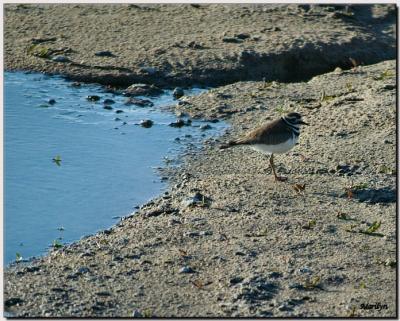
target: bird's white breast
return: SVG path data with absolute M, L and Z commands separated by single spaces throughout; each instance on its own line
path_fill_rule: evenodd
M 297 136 L 293 134 L 291 139 L 290 139 L 283 143 L 275 145 L 255 144 L 251 146 L 256 151 L 268 154 L 276 154 L 285 153 L 294 147 L 298 140 L 298 136 Z

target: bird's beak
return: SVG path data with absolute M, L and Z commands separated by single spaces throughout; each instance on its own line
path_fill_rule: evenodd
M 309 124 L 301 120 L 300 122 L 299 120 L 299 124 L 305 125 L 309 125 Z

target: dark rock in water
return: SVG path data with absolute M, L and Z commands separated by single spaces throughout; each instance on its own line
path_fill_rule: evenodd
M 244 40 L 245 39 L 250 38 L 250 35 L 246 33 L 242 33 L 238 34 L 235 34 L 234 37 L 236 37 L 236 38 Z
M 151 120 L 147 119 L 148 120 L 142 120 L 140 121 L 140 125 L 145 128 L 149 128 L 153 126 L 152 125 L 155 123 Z
M 116 102 L 114 100 L 110 99 L 105 99 L 103 102 L 103 104 L 108 105 L 113 104 Z
M 121 121 L 121 119 L 117 117 L 113 120 L 117 121 Z
M 184 96 L 184 90 L 182 88 L 178 87 L 174 89 L 173 93 L 173 97 L 177 99 L 178 99 L 183 96 Z
M 235 37 L 225 37 L 221 40 L 224 42 L 229 43 L 240 43 L 244 41 L 241 39 L 239 39 Z
M 98 101 L 100 100 L 100 96 L 94 95 L 90 95 L 86 97 L 87 100 L 92 101 Z
M 145 99 L 133 98 L 135 97 L 129 97 L 125 102 L 124 104 L 127 105 L 136 105 L 141 107 L 145 107 L 149 106 L 150 107 L 154 105 L 152 101 Z
M 116 114 L 123 113 L 123 110 L 117 110 L 114 112 L 118 113 Z
M 200 126 L 200 130 L 207 130 L 212 128 L 209 124 L 205 124 L 205 125 Z
M 169 124 L 169 126 L 174 127 L 180 128 L 186 125 L 185 121 L 182 119 L 178 119 L 177 121 Z
M 95 56 L 104 57 L 115 57 L 114 53 L 113 55 L 111 51 L 99 51 L 95 53 Z
M 56 103 L 55 99 L 49 99 L 48 102 L 48 104 L 53 105 Z
M 25 301 L 17 297 L 15 297 L 13 298 L 8 299 L 4 302 L 5 306 L 6 307 L 10 307 L 15 305 L 20 304 L 24 302 Z
M 124 90 L 123 94 L 126 96 L 137 96 L 141 95 L 148 96 L 154 96 L 163 93 L 163 90 L 153 85 L 143 84 L 133 84 Z
M 106 104 L 103 108 L 107 110 L 112 110 L 113 108 L 111 106 L 107 105 Z

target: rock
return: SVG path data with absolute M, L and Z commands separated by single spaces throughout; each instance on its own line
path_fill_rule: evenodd
M 4 303 L 5 307 L 9 307 L 20 304 L 24 303 L 24 299 L 23 301 L 22 299 L 17 297 L 12 297 L 14 298 L 7 299 Z
M 133 97 L 129 97 L 125 102 L 124 104 L 127 105 L 136 105 L 142 107 L 150 107 L 154 105 L 152 101 L 145 99 L 141 99 Z
M 141 96 L 139 95 L 148 96 L 154 96 L 163 93 L 163 90 L 153 85 L 143 84 L 134 84 L 125 89 L 126 90 L 122 93 L 126 96 Z
M 277 278 L 281 278 L 283 275 L 283 273 L 274 271 L 274 272 L 269 273 L 268 277 L 276 279 Z
M 105 99 L 103 102 L 103 104 L 108 105 L 114 104 L 116 102 L 114 100 L 110 99 Z
M 120 114 L 118 113 L 122 113 L 125 111 L 118 109 L 120 110 L 116 110 L 115 113 Z
M 121 121 L 121 119 L 117 117 L 113 120 L 116 121 Z
M 207 130 L 208 130 L 212 128 L 209 124 L 205 124 L 205 125 L 200 126 L 200 130 L 204 130 L 202 131 Z
M 108 105 L 105 105 L 103 108 L 107 110 L 111 110 L 114 108 Z
M 242 282 L 244 278 L 239 276 L 238 276 L 231 278 L 229 282 L 231 285 L 235 285 Z
M 104 57 L 115 57 L 114 53 L 113 55 L 111 51 L 99 51 L 95 53 L 95 56 Z
M 197 192 L 192 196 L 187 198 L 182 202 L 184 207 L 188 207 L 202 205 L 208 205 L 210 201 L 209 198 L 206 197 L 202 194 L 198 192 Z
M 90 269 L 86 267 L 81 267 L 77 270 L 76 274 L 79 275 L 85 274 L 90 272 Z
M 211 231 L 200 231 L 199 234 L 199 236 L 206 236 L 213 235 L 213 232 Z
M 262 302 L 271 300 L 278 292 L 278 286 L 273 282 L 268 281 L 259 276 L 255 276 L 244 282 L 242 284 L 241 292 L 237 295 L 237 299 L 245 300 L 250 304 L 255 304 L 258 302 Z
M 242 40 L 250 38 L 250 35 L 246 33 L 238 33 L 240 34 L 235 34 L 234 37 L 239 39 L 243 39 Z
M 186 266 L 182 267 L 179 271 L 179 273 L 188 274 L 195 273 L 195 271 L 189 266 Z
M 338 74 L 342 74 L 343 72 L 342 68 L 338 67 L 336 67 L 334 71 L 334 73 Z
M 48 104 L 53 105 L 56 103 L 55 99 L 49 99 L 48 102 Z
M 132 313 L 132 317 L 137 318 L 142 318 L 143 316 L 139 310 L 135 309 Z
M 70 59 L 68 57 L 60 55 L 59 55 L 57 56 L 56 56 L 50 59 L 52 60 L 52 61 L 64 63 L 66 62 L 70 62 Z
M 241 43 L 244 41 L 235 37 L 224 37 L 222 40 L 223 42 L 228 43 Z
M 174 127 L 180 128 L 186 125 L 185 121 L 183 119 L 179 119 L 175 122 L 173 122 L 169 124 L 169 126 Z
M 98 101 L 100 100 L 100 96 L 94 95 L 90 95 L 86 97 L 87 100 L 92 101 Z
M 195 41 L 192 41 L 188 43 L 187 47 L 193 49 L 203 49 L 205 48 L 204 44 L 200 42 L 201 43 L 199 43 Z
M 298 269 L 297 273 L 298 272 L 300 274 L 312 274 L 312 273 L 311 269 L 307 267 L 305 267 Z
M 183 96 L 184 96 L 184 90 L 182 88 L 178 87 L 174 89 L 173 93 L 172 93 L 174 98 L 178 99 Z
M 140 68 L 140 70 L 142 73 L 145 73 L 149 75 L 154 75 L 158 73 L 159 72 L 158 69 L 157 69 L 153 67 L 144 67 Z
M 148 120 L 141 120 L 140 122 L 140 126 L 144 127 L 145 128 L 149 128 L 153 126 L 154 122 L 152 120 L 146 119 Z
M 111 296 L 111 293 L 107 291 L 101 291 L 94 294 L 96 294 L 96 295 L 104 297 Z

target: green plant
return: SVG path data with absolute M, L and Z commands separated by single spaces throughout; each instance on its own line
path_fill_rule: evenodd
M 57 239 L 55 240 L 53 240 L 52 246 L 54 249 L 58 249 L 63 247 L 63 244 Z
M 306 280 L 304 284 L 304 288 L 308 289 L 312 289 L 317 288 L 321 286 L 320 281 L 321 281 L 321 277 L 319 276 L 315 276 L 310 280 Z
M 61 166 L 61 157 L 58 155 L 57 155 L 52 159 L 54 163 L 56 163 L 57 166 Z
M 276 109 L 277 112 L 281 115 L 282 115 L 287 113 L 287 110 L 282 106 L 278 106 Z
M 379 76 L 374 78 L 376 80 L 383 80 L 390 77 L 394 77 L 396 75 L 390 70 L 386 70 L 382 72 Z
M 324 101 L 328 102 L 335 98 L 335 96 L 326 95 L 325 90 L 322 90 L 320 101 L 322 102 L 326 102 Z
M 20 253 L 18 251 L 16 254 L 16 262 L 18 262 L 22 261 L 23 258 L 22 257 Z
M 27 53 L 33 56 L 39 57 L 42 58 L 50 58 L 51 54 L 52 54 L 52 50 L 44 46 L 36 45 L 34 45 L 36 44 L 32 45 L 28 48 Z

